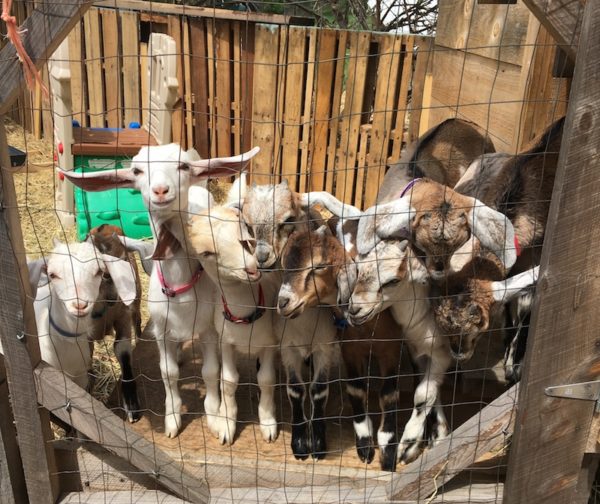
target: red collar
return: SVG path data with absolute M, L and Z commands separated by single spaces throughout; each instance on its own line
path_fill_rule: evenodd
M 222 295 L 223 312 L 224 318 L 228 321 L 237 324 L 251 324 L 261 318 L 266 310 L 265 305 L 264 294 L 261 283 L 259 286 L 259 301 L 255 311 L 250 315 L 244 318 L 239 318 L 232 314 L 228 307 L 227 303 L 224 297 Z
M 519 256 L 520 256 L 522 250 L 517 236 L 515 233 L 514 238 L 514 244 L 516 251 L 517 258 Z
M 198 268 L 192 276 L 189 282 L 185 284 L 179 286 L 171 287 L 166 284 L 160 263 L 157 259 L 156 263 L 157 271 L 158 278 L 162 288 L 162 292 L 167 296 L 172 298 L 180 294 L 184 293 L 193 288 L 200 278 L 202 274 L 203 270 L 202 266 L 199 264 Z

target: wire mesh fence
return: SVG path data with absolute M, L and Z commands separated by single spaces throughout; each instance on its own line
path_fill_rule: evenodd
M 97 3 L 84 14 L 43 69 L 53 97 L 45 102 L 39 92 L 24 92 L 5 125 L 9 144 L 27 153 L 27 162 L 14 176 L 42 359 L 65 375 L 38 366 L 38 400 L 51 414 L 60 488 L 74 501 L 90 494 L 135 501 L 148 489 L 167 490 L 192 501 L 323 502 L 501 502 L 536 283 L 570 88 L 569 64 L 551 37 L 523 4 L 491 4 L 443 0 L 430 34 L 421 31 L 434 17 L 430 3 L 351 2 L 345 16 L 321 2 L 259 2 L 195 6 L 121 0 Z M 24 1 L 21 14 L 34 14 L 36 6 Z

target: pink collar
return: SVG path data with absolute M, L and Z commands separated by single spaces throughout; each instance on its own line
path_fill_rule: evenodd
M 514 238 L 514 245 L 516 250 L 516 254 L 518 258 L 521 254 L 521 247 L 517 236 L 515 233 Z
M 261 318 L 266 310 L 265 307 L 264 293 L 261 284 L 259 284 L 259 300 L 258 305 L 253 313 L 247 317 L 243 318 L 239 318 L 232 314 L 228 307 L 227 303 L 224 297 L 222 295 L 223 312 L 224 318 L 228 321 L 237 324 L 251 324 Z
M 400 198 L 402 198 L 417 182 L 421 180 L 421 178 L 415 178 L 408 183 L 403 190 L 400 195 Z
M 157 269 L 157 274 L 162 288 L 162 292 L 169 297 L 175 297 L 179 294 L 184 293 L 193 288 L 200 278 L 202 274 L 203 270 L 202 266 L 199 264 L 198 268 L 192 276 L 192 277 L 188 283 L 179 286 L 171 287 L 166 284 L 160 264 L 160 261 L 156 260 L 155 262 Z

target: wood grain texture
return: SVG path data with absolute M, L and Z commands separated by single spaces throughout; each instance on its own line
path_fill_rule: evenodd
M 101 11 L 103 37 L 102 35 L 103 47 L 104 75 L 106 84 L 105 88 L 106 100 L 106 114 L 107 126 L 110 128 L 116 128 L 123 127 L 121 99 L 122 92 L 121 87 L 121 61 L 119 57 L 119 32 L 116 11 L 106 9 Z
M 464 469 L 473 464 L 483 455 L 495 448 L 506 444 L 508 435 L 514 423 L 514 410 L 518 393 L 518 386 L 514 386 L 488 405 L 479 413 L 453 431 L 449 437 L 440 441 L 436 446 L 428 450 L 418 459 L 404 468 L 392 481 L 388 494 L 391 499 L 419 500 L 427 498 L 433 491 L 449 481 Z
M 184 72 L 183 68 L 184 62 L 183 57 L 182 30 L 181 25 L 182 21 L 181 17 L 171 16 L 168 19 L 168 34 L 174 39 L 176 47 L 176 75 L 178 83 L 178 95 L 173 109 L 172 118 L 172 141 L 178 143 L 186 148 L 185 116 L 184 112 L 185 102 L 185 91 Z
M 203 158 L 208 158 L 210 155 L 209 132 L 208 124 L 209 120 L 208 111 L 208 93 L 206 39 L 205 25 L 203 20 L 195 19 L 190 19 L 190 39 L 192 55 L 191 64 L 191 92 L 193 97 L 194 117 L 194 147 Z
M 142 471 L 154 476 L 160 483 L 180 497 L 194 503 L 208 503 L 209 494 L 206 482 L 200 474 L 191 474 L 178 463 L 153 444 L 133 431 L 125 421 L 119 418 L 103 404 L 95 399 L 60 372 L 42 361 L 34 371 L 37 388 L 37 399 L 47 409 L 52 411 L 59 418 L 73 427 L 92 440 L 102 445 L 110 451 L 120 456 Z M 69 403 L 69 408 L 65 407 Z
M 80 16 L 90 7 L 91 3 L 80 0 L 57 0 L 52 2 L 44 2 L 37 5 L 36 9 L 20 28 L 27 31 L 28 35 L 23 41 L 24 46 L 28 54 L 38 69 L 44 64 L 77 22 Z M 7 44 L 0 51 L 0 114 L 4 114 L 9 109 L 24 86 L 21 64 L 17 57 L 15 47 L 11 44 Z
M 580 44 L 550 210 L 541 263 L 541 275 L 538 281 L 537 299 L 533 309 L 512 449 L 510 455 L 505 496 L 505 503 L 579 502 L 582 497 L 578 482 L 581 478 L 581 467 L 595 406 L 593 402 L 548 397 L 544 393 L 544 387 L 599 379 L 600 373 L 600 349 L 597 330 L 600 320 L 595 293 L 600 289 L 600 252 L 597 246 L 600 235 L 600 174 L 597 169 L 598 157 L 597 147 L 600 142 L 600 40 L 597 35 L 600 31 L 600 0 L 587 0 Z
M 40 359 L 26 260 L 16 201 L 14 182 L 10 171 L 1 169 L 0 257 L 0 340 L 3 350 L 10 394 L 29 501 L 38 503 L 53 502 L 58 496 L 59 490 L 57 484 L 54 456 L 51 446 L 48 442 L 52 437 L 47 415 L 38 410 L 35 384 L 33 379 L 32 364 L 37 364 Z M 0 167 L 10 166 L 4 121 L 0 114 Z M 27 335 L 21 340 L 16 339 L 18 334 Z
M 230 54 L 231 42 L 231 35 L 229 22 L 222 20 L 215 20 L 215 38 L 214 38 L 216 61 L 216 67 L 215 71 L 216 77 L 215 100 L 216 98 L 216 122 L 217 156 L 228 156 L 232 155 L 231 131 L 232 117 L 231 102 L 232 102 L 231 89 L 231 58 Z
M 71 92 L 73 119 L 78 121 L 82 127 L 89 126 L 87 119 L 87 96 L 82 78 L 84 66 L 84 56 L 82 53 L 82 20 L 77 22 L 68 36 L 69 53 L 71 78 Z
M 121 11 L 122 54 L 123 64 L 122 63 L 123 76 L 124 122 L 127 127 L 131 121 L 139 122 L 141 118 L 140 111 L 141 102 L 140 97 L 140 79 L 138 19 L 138 14 L 131 12 Z
M 434 39 L 430 37 L 416 37 L 414 42 L 416 49 L 416 60 L 414 72 L 412 76 L 410 111 L 410 121 L 408 131 L 408 143 L 413 142 L 419 137 L 420 131 L 421 118 L 424 114 L 425 109 L 429 109 L 431 105 L 431 92 L 426 86 L 427 76 L 432 73 L 432 69 L 434 60 L 434 49 L 438 50 L 434 45 Z M 439 85 L 443 86 L 445 82 L 442 78 Z M 455 68 L 454 71 L 460 72 L 461 68 Z M 444 72 L 451 70 L 447 68 L 440 71 Z M 425 94 L 427 89 L 428 94 Z
M 87 83 L 89 106 L 88 110 L 90 121 L 90 126 L 101 128 L 105 127 L 104 91 L 105 87 L 103 79 L 102 58 L 102 52 L 100 32 L 100 19 L 98 9 L 90 9 L 84 16 L 85 49 L 86 51 L 85 63 L 87 72 Z
M 396 112 L 396 117 L 393 130 L 391 131 L 392 143 L 392 153 L 390 159 L 391 163 L 400 159 L 400 155 L 405 138 L 405 123 L 408 107 L 408 91 L 411 83 L 414 47 L 414 37 L 409 37 L 403 36 L 404 51 L 401 72 L 398 97 L 398 100 L 395 108 Z

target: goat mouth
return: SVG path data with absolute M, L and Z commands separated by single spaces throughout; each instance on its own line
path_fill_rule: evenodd
M 175 198 L 172 198 L 168 200 L 159 201 L 151 200 L 151 204 L 156 207 L 160 208 L 164 208 L 170 205 L 174 202 Z
M 260 271 L 250 271 L 246 270 L 246 274 L 248 279 L 250 282 L 254 282 L 259 281 L 262 275 Z
M 304 309 L 305 302 L 301 302 L 301 303 L 297 305 L 292 309 L 288 309 L 286 306 L 286 309 L 282 311 L 283 310 L 278 310 L 281 316 L 285 318 L 292 319 L 294 319 L 301 315 Z
M 464 362 L 469 360 L 472 356 L 473 352 L 456 352 L 455 350 L 451 349 L 451 354 L 454 359 L 458 362 Z
M 352 326 L 359 326 L 365 323 L 372 318 L 372 317 L 374 313 L 374 308 L 364 315 L 358 316 L 349 315 L 348 319 Z

